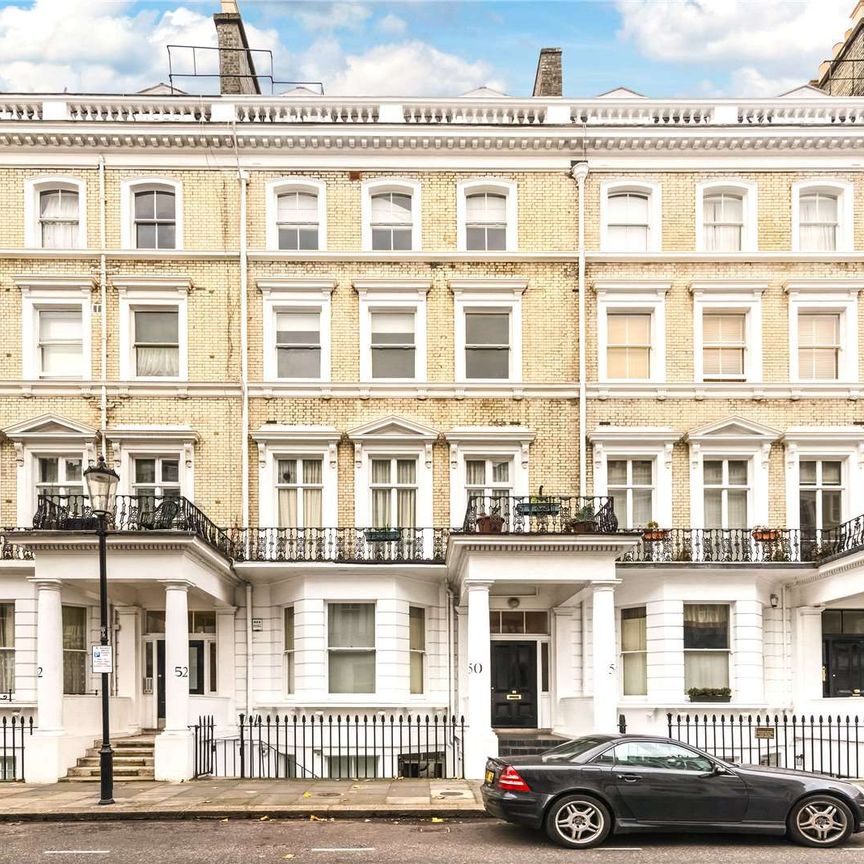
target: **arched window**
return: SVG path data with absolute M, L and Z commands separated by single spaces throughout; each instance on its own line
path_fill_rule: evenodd
M 268 249 L 295 252 L 320 251 L 326 248 L 326 205 L 324 184 L 317 180 L 302 178 L 274 180 L 268 185 L 266 207 Z
M 363 187 L 362 212 L 362 246 L 365 251 L 403 252 L 420 250 L 421 245 L 420 206 L 420 186 L 417 181 L 398 179 L 379 179 L 365 182 Z
M 153 179 L 127 182 L 123 183 L 124 211 L 127 215 L 121 228 L 121 237 L 124 248 L 147 250 L 165 250 L 182 249 L 182 190 L 180 184 L 172 180 Z
M 28 181 L 25 190 L 25 245 L 29 247 L 52 249 L 70 249 L 86 247 L 86 230 L 84 222 L 84 182 L 68 178 L 43 178 Z
M 656 184 L 644 183 L 616 182 L 604 184 L 601 193 L 601 247 L 604 251 L 632 253 L 660 251 L 660 190 Z
M 793 208 L 792 243 L 794 251 L 817 252 L 852 251 L 852 198 L 850 184 L 843 182 L 817 182 L 797 183 L 793 188 Z
M 457 211 L 458 244 L 461 251 L 484 252 L 516 251 L 517 221 L 516 185 L 508 181 L 481 180 L 460 183 L 458 188 Z

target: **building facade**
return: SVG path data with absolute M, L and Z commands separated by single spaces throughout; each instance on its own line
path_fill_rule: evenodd
M 99 731 L 98 688 L 88 651 L 98 640 L 98 557 L 81 472 L 102 452 L 121 474 L 117 513 L 108 545 L 114 671 L 111 718 L 117 735 L 156 728 L 156 777 L 184 780 L 193 774 L 190 723 L 206 713 L 227 736 L 244 715 L 464 715 L 466 772 L 475 777 L 508 729 L 548 730 L 563 735 L 614 728 L 622 714 L 631 729 L 665 729 L 666 712 L 704 709 L 698 690 L 729 690 L 732 712 L 846 712 L 864 689 L 864 591 L 861 579 L 864 448 L 862 324 L 864 181 L 859 160 L 864 102 L 802 90 L 772 100 L 658 101 L 620 90 L 586 101 L 545 94 L 519 100 L 483 90 L 450 100 L 336 99 L 296 92 L 281 96 L 15 96 L 0 98 L 0 310 L 6 354 L 0 382 L 0 520 L 6 525 L 0 573 L 0 713 L 35 716 L 27 779 L 48 782 L 66 774 Z

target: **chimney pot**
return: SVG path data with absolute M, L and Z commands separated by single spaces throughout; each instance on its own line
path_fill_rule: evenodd
M 537 97 L 562 97 L 562 48 L 541 48 L 539 55 L 532 96 Z

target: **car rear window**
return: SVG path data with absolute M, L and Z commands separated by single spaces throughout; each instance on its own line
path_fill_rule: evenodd
M 612 736 L 586 736 L 577 739 L 573 739 L 543 753 L 541 757 L 543 761 L 572 761 L 595 748 L 612 740 Z

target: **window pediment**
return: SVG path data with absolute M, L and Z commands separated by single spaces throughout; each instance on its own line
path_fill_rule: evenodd
M 351 430 L 347 433 L 350 440 L 361 443 L 388 442 L 424 442 L 430 444 L 438 438 L 438 431 L 410 420 L 395 416 L 390 416 L 382 419 L 375 420 Z
M 760 443 L 776 441 L 780 436 L 780 431 L 764 425 L 738 417 L 732 417 L 716 421 L 688 432 L 685 437 L 688 442 L 705 443 L 715 442 L 720 443 Z
M 11 441 L 29 443 L 35 441 L 41 442 L 54 441 L 72 442 L 77 441 L 91 441 L 97 436 L 97 429 L 68 419 L 56 414 L 45 414 L 38 417 L 18 422 L 3 429 L 3 434 Z

